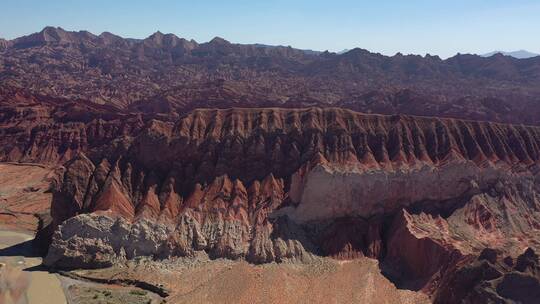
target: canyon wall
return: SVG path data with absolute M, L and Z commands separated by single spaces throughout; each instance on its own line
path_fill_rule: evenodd
M 146 39 L 127 39 L 108 33 L 71 32 L 49 26 L 38 33 L 0 43 L 0 162 L 36 163 L 57 168 L 47 179 L 53 187 L 39 187 L 45 196 L 52 196 L 51 216 L 39 217 L 36 244 L 48 252 L 44 263 L 53 268 L 96 268 L 143 256 L 155 259 L 196 255 L 203 251 L 213 258 L 244 259 L 252 263 L 307 261 L 323 256 L 346 260 L 365 256 L 379 260 L 381 271 L 399 287 L 425 291 L 438 303 L 466 301 L 473 303 L 481 296 L 498 301 L 532 301 L 537 284 L 540 217 L 540 134 L 539 79 L 540 57 L 523 60 L 497 55 L 487 58 L 464 54 L 443 60 L 435 56 L 396 55 L 389 57 L 356 48 L 343 54 L 308 52 L 288 47 L 234 44 L 218 37 L 204 44 L 157 32 Z M 532 299 L 511 291 L 526 283 Z M 19 211 L 34 210 L 32 206 L 20 206 Z
M 213 257 L 240 258 L 255 263 L 290 260 L 306 261 L 316 256 L 329 256 L 344 259 L 366 256 L 381 259 L 383 272 L 399 286 L 432 293 L 438 287 L 444 274 L 459 262 L 479 254 L 484 248 L 495 246 L 505 254 L 517 256 L 530 246 L 537 248 L 540 223 L 538 172 L 540 129 L 535 127 L 419 117 L 368 115 L 341 109 L 324 109 L 314 108 L 298 110 L 270 108 L 257 109 L 196 110 L 176 121 L 148 120 L 137 132 L 103 143 L 98 150 L 109 152 L 105 154 L 82 148 L 65 164 L 63 176 L 54 189 L 52 210 L 53 222 L 48 231 L 52 240 L 45 263 L 56 268 L 102 267 L 120 260 L 143 256 L 162 258 L 191 255 L 196 251 L 203 250 Z

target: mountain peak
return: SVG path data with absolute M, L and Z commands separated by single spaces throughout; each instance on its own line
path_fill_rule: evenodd
M 125 43 L 125 40 L 121 37 L 114 34 L 106 31 L 107 32 L 102 32 L 98 37 L 101 42 L 102 43 L 106 45 L 115 44 L 121 44 Z
M 146 42 L 152 44 L 156 46 L 165 47 L 175 47 L 179 45 L 183 45 L 189 48 L 192 48 L 197 44 L 193 41 L 189 42 L 186 40 L 175 35 L 176 34 L 169 33 L 165 34 L 159 31 L 158 31 L 143 40 Z
M 104 31 L 106 32 L 102 32 L 99 36 L 99 37 L 104 38 L 118 38 L 122 39 L 122 37 L 116 35 L 110 32 Z
M 506 52 L 508 51 L 495 51 L 481 55 L 483 57 L 489 57 L 498 55 L 511 57 L 519 59 L 525 59 L 540 56 L 540 54 L 533 53 L 523 49 L 519 50 Z
M 356 47 L 340 55 L 351 56 L 367 56 L 372 55 L 374 54 L 365 49 Z
M 155 38 L 162 37 L 165 35 L 160 31 L 158 30 L 148 37 L 149 38 Z
M 145 41 L 149 41 L 153 42 L 157 44 L 161 44 L 164 36 L 164 34 L 159 31 L 157 31 L 155 32 L 143 40 Z
M 225 39 L 218 36 L 214 37 L 211 41 L 210 39 L 209 43 L 214 44 L 219 44 L 223 45 L 226 44 L 230 44 L 230 42 L 226 40 Z
M 85 42 L 94 40 L 96 36 L 87 31 L 81 31 L 77 32 L 73 31 L 67 31 L 60 27 L 45 26 L 40 32 L 21 37 L 14 40 L 14 45 L 17 47 L 28 47 L 52 43 L 58 43 L 65 44 Z
M 50 26 L 46 26 L 39 32 L 42 33 L 50 33 L 48 34 L 57 33 L 66 32 L 63 28 L 59 27 Z
M 46 26 L 42 31 L 38 33 L 45 42 L 58 42 L 66 38 L 67 34 L 68 34 L 65 30 L 60 27 L 58 27 Z

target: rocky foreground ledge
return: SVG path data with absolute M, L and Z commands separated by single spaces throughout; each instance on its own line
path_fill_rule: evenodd
M 366 115 L 343 109 L 308 109 L 253 109 L 197 110 L 173 123 L 153 119 L 132 132 L 125 129 L 110 140 L 96 140 L 100 133 L 93 127 L 87 145 L 71 145 L 69 150 L 46 146 L 48 153 L 58 160 L 72 154 L 55 186 L 52 208 L 53 223 L 39 235 L 50 244 L 45 263 L 57 268 L 106 267 L 115 261 L 144 256 L 160 259 L 176 256 L 188 256 L 203 250 L 215 258 L 244 259 L 253 263 L 279 262 L 286 260 L 307 261 L 315 256 L 328 256 L 340 259 L 352 259 L 364 256 L 378 259 L 385 274 L 399 286 L 435 294 L 456 266 L 477 256 L 488 246 L 504 255 L 517 257 L 528 247 L 539 249 L 540 208 L 539 191 L 540 128 L 457 120 L 396 116 Z

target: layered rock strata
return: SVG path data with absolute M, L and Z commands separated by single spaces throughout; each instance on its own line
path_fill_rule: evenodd
M 196 108 L 235 107 L 283 107 L 336 106 L 369 113 L 420 115 L 540 125 L 539 89 L 540 85 L 540 58 L 518 59 L 500 54 L 485 58 L 477 55 L 459 54 L 444 60 L 436 56 L 401 55 L 387 56 L 356 48 L 341 54 L 300 50 L 291 47 L 236 44 L 217 37 L 206 43 L 199 43 L 169 34 L 155 33 L 144 39 L 123 38 L 107 32 L 97 35 L 85 31 L 75 32 L 47 26 L 40 32 L 7 41 L 0 40 L 0 99 L 2 89 L 10 87 L 24 88 L 34 93 L 72 100 L 82 100 L 89 105 L 102 104 L 134 112 L 176 114 L 183 115 Z
M 241 258 L 257 263 L 290 259 L 307 260 L 316 255 L 347 259 L 364 256 L 381 259 L 384 272 L 398 284 L 411 289 L 435 292 L 448 269 L 494 244 L 506 254 L 516 256 L 528 247 L 538 247 L 538 230 L 540 226 L 538 171 L 540 129 L 532 127 L 417 117 L 367 115 L 340 109 L 312 109 L 302 110 L 258 109 L 197 110 L 174 122 L 151 120 L 134 135 L 103 144 L 103 150 L 110 152 L 105 158 L 82 148 L 66 165 L 63 178 L 56 186 L 52 209 L 53 223 L 49 229 L 54 232 L 46 263 L 56 267 L 102 267 L 116 260 L 145 256 L 157 258 L 188 255 L 202 249 L 214 257 Z M 125 143 L 122 149 L 117 148 L 117 142 Z

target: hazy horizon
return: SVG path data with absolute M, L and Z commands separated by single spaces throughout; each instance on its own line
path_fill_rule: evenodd
M 511 51 L 526 50 L 533 53 L 540 53 L 540 41 L 532 39 L 540 34 L 540 3 L 528 0 L 518 0 L 511 3 L 503 1 L 468 1 L 460 0 L 449 3 L 434 3 L 424 0 L 415 0 L 404 3 L 396 1 L 385 1 L 377 4 L 364 1 L 339 1 L 330 3 L 321 1 L 297 1 L 292 3 L 282 0 L 253 3 L 248 1 L 191 3 L 186 1 L 158 1 L 151 3 L 140 1 L 117 1 L 110 3 L 101 0 L 90 3 L 82 2 L 56 1 L 52 3 L 32 0 L 22 3 L 10 0 L 2 4 L 0 15 L 0 37 L 10 39 L 38 32 L 46 26 L 55 26 L 71 31 L 87 30 L 95 34 L 107 31 L 127 38 L 145 38 L 157 31 L 174 34 L 184 38 L 204 42 L 218 36 L 235 43 L 250 44 L 285 45 L 300 49 L 339 52 L 345 49 L 360 48 L 390 56 L 397 53 L 422 55 L 429 54 L 447 58 L 459 53 L 484 54 L 496 51 Z

